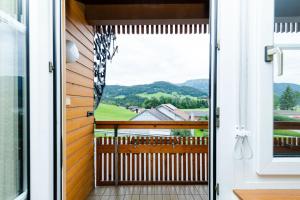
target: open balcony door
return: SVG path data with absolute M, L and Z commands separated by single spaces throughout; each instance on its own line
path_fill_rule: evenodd
M 299 18 L 294 16 L 299 14 L 299 10 L 291 16 L 286 18 L 287 21 L 279 21 L 284 19 L 280 19 L 274 18 L 276 4 L 280 1 L 272 0 L 264 0 L 244 1 L 234 0 L 229 3 L 224 2 L 220 2 L 219 7 L 219 26 L 220 50 L 218 53 L 218 105 L 220 108 L 220 126 L 217 132 L 218 137 L 217 140 L 217 181 L 219 184 L 219 194 L 217 199 L 237 199 L 233 193 L 233 189 L 300 189 L 300 166 L 299 157 L 274 157 L 273 142 L 273 82 L 276 78 L 273 72 L 281 69 L 278 64 L 280 58 L 275 50 L 274 61 L 266 61 L 265 56 L 265 46 L 271 46 L 276 45 L 274 42 L 274 29 L 279 28 L 282 34 L 299 34 Z M 296 1 L 285 1 L 285 4 L 297 9 Z M 238 144 L 239 138 L 247 138 L 247 145 L 242 145 Z M 290 72 L 283 65 L 284 75 Z M 294 9 L 287 9 L 285 13 L 289 14 Z M 284 59 L 288 61 L 288 54 L 284 54 Z M 295 42 L 290 46 L 298 46 Z M 298 73 L 300 69 L 298 68 L 294 73 Z M 241 154 L 241 145 L 244 149 Z
M 218 117 L 217 100 L 217 71 L 218 49 L 218 19 L 217 21 L 218 15 L 218 0 L 210 0 L 210 14 L 209 18 L 210 32 L 210 71 L 209 80 L 210 84 L 209 91 L 210 100 L 209 115 L 209 136 L 210 140 L 209 145 L 209 200 L 215 200 L 217 197 L 218 190 L 217 179 L 217 173 L 216 169 L 217 165 L 217 128 L 219 121 Z

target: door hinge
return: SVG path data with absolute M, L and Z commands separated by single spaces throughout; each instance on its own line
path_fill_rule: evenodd
M 217 46 L 216 47 L 219 52 L 220 50 L 220 40 L 217 41 Z
M 216 110 L 216 127 L 220 127 L 220 107 L 217 107 Z
M 49 72 L 52 73 L 53 73 L 54 70 L 54 66 L 52 62 L 49 62 Z
M 219 195 L 219 184 L 218 182 L 215 186 L 215 191 L 218 197 Z

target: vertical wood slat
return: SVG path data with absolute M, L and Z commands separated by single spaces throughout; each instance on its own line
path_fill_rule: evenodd
M 178 153 L 175 153 L 174 156 L 174 180 L 177 181 L 178 181 L 177 176 L 177 159 Z M 177 145 L 177 138 L 173 138 L 174 140 L 175 145 Z
M 147 153 L 145 153 L 146 157 L 145 160 L 146 158 L 146 178 L 145 176 L 146 179 L 144 180 L 149 181 L 149 154 Z M 146 137 L 146 145 L 148 145 L 149 141 L 149 137 Z
M 151 176 L 151 180 L 154 181 L 154 163 L 153 154 L 155 153 L 151 153 L 150 156 L 150 168 Z M 154 143 L 153 138 L 154 137 L 151 137 L 150 140 L 150 144 L 153 145 L 153 141 Z
M 164 172 L 165 178 L 164 176 L 164 181 L 167 181 L 168 179 L 168 173 L 167 162 L 168 164 L 167 159 L 167 153 L 165 153 L 164 156 L 164 162 L 165 160 L 164 165 Z M 167 137 L 166 137 L 164 141 L 164 143 L 166 146 L 168 141 Z
M 106 159 L 107 155 L 106 154 L 108 153 L 104 153 L 104 167 L 103 165 L 104 173 L 103 171 L 104 180 L 107 181 L 107 157 Z M 104 140 L 104 145 L 108 144 L 107 143 L 107 138 L 103 138 Z
M 99 182 L 97 182 L 99 185 L 101 180 L 102 182 L 102 168 L 103 170 L 102 161 L 102 153 L 99 153 L 97 152 L 98 155 L 97 156 L 97 179 Z M 99 138 L 97 138 L 97 146 L 102 145 L 102 140 L 103 138 L 101 137 Z
M 126 171 L 126 167 L 125 162 L 126 164 L 126 158 L 124 152 L 122 155 L 122 168 L 123 174 L 122 172 L 123 180 L 124 181 L 127 179 L 125 178 L 126 176 L 125 177 Z M 122 144 L 125 145 L 126 141 L 125 139 L 127 138 L 123 137 L 122 140 Z
M 172 166 L 173 168 L 172 161 L 172 154 L 170 153 L 167 155 L 169 156 L 168 161 L 169 159 L 169 181 L 172 181 Z
M 112 176 L 111 172 L 112 166 L 112 159 L 113 161 L 112 157 L 112 153 L 109 153 L 108 156 L 108 181 L 112 181 Z M 112 144 L 112 140 L 110 136 L 108 139 L 108 144 L 111 145 Z
M 121 179 L 121 152 L 120 154 L 118 150 L 118 166 L 117 164 L 118 168 L 117 166 L 118 172 L 118 181 L 122 180 Z M 118 145 L 122 144 L 121 143 L 121 137 L 116 138 L 118 139 Z
M 155 156 L 155 181 L 156 181 L 160 180 L 158 178 L 158 173 L 159 169 L 158 164 L 158 155 L 160 154 L 156 153 Z M 155 137 L 155 145 L 158 145 L 158 137 Z
M 183 181 L 186 181 L 186 153 L 183 153 Z M 187 138 L 183 137 L 183 145 L 186 145 L 186 139 Z
M 137 165 L 136 169 L 137 171 L 137 175 L 136 180 L 139 181 L 140 181 L 140 170 L 141 172 L 140 165 L 140 154 L 139 153 L 136 155 L 137 159 L 136 161 Z M 139 140 L 140 142 L 140 137 L 137 137 L 137 145 L 141 144 L 140 143 Z
M 144 177 L 144 168 L 145 170 L 144 165 L 145 160 L 144 157 L 144 153 L 142 153 L 141 156 L 141 180 L 144 181 L 145 180 Z M 141 141 L 144 141 L 144 137 L 141 137 Z M 141 142 L 142 144 L 144 143 L 142 142 Z
M 191 166 L 192 168 L 191 163 L 191 154 L 188 153 L 187 155 L 188 157 L 188 181 L 191 181 Z M 191 138 L 189 137 L 187 137 L 188 142 L 187 145 L 190 145 L 191 143 Z
M 131 164 L 132 174 L 131 172 L 132 176 L 132 181 L 136 180 L 135 179 L 135 155 L 137 154 L 131 154 L 132 158 L 131 156 Z M 132 143 L 131 144 L 135 146 L 135 137 L 132 137 Z
M 205 155 L 206 154 L 202 153 L 201 154 L 202 158 L 201 156 L 202 162 L 202 181 L 205 181 Z M 202 144 L 205 145 L 206 143 L 205 139 L 203 137 L 202 139 Z
M 182 159 L 182 154 L 181 153 L 178 155 L 179 159 L 178 157 L 179 161 L 179 166 L 178 164 L 179 168 L 179 181 L 183 180 L 182 179 L 182 174 L 181 176 L 182 172 L 182 161 L 181 163 Z M 181 143 L 181 137 L 179 137 L 178 141 L 179 145 L 183 145 Z
M 130 153 L 127 153 L 127 169 L 126 167 L 127 175 L 127 179 L 125 180 L 130 181 L 131 180 L 130 173 L 130 168 L 131 170 L 130 165 Z M 130 145 L 130 137 L 127 137 L 127 145 Z
M 163 153 L 158 154 L 160 155 L 160 181 L 163 181 Z M 161 137 L 159 138 L 160 144 L 161 145 L 163 145 L 163 138 Z
M 200 181 L 201 180 L 200 175 L 201 177 L 201 171 L 200 156 L 202 154 L 198 153 L 197 154 L 197 180 Z M 201 144 L 200 137 L 198 137 L 197 140 L 197 144 L 200 145 Z
M 192 167 L 193 171 L 192 176 L 192 181 L 196 181 L 196 154 L 194 153 L 192 153 Z M 196 141 L 194 136 L 192 139 L 192 144 L 195 145 L 196 145 Z

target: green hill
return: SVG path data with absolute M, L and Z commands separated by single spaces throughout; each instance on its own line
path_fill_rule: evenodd
M 208 91 L 201 91 L 195 88 L 188 86 L 178 86 L 178 85 L 163 81 L 158 81 L 160 82 L 155 82 L 150 84 L 138 85 L 131 86 L 111 85 L 107 85 L 104 90 L 104 98 L 120 96 L 124 95 L 125 96 L 138 94 L 145 93 L 151 94 L 160 92 L 168 94 L 171 94 L 175 92 L 179 94 L 180 95 L 189 95 L 195 97 L 207 97 Z
M 95 119 L 101 121 L 113 121 L 117 120 L 120 121 L 124 120 L 128 120 L 135 116 L 137 114 L 131 111 L 126 109 L 126 108 L 113 105 L 105 104 L 101 103 L 95 111 Z
M 125 107 L 130 106 L 138 106 L 143 107 L 144 103 L 147 99 L 164 97 L 169 98 L 176 99 L 177 102 L 185 98 L 196 101 L 202 99 L 206 99 L 208 95 L 208 91 L 201 91 L 195 88 L 188 86 L 181 86 L 167 82 L 159 81 L 160 82 L 155 82 L 151 84 L 137 85 L 131 86 L 111 85 L 107 85 L 104 90 L 102 101 L 102 103 L 118 105 Z

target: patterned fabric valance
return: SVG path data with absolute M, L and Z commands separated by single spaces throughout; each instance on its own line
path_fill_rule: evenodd
M 275 19 L 274 32 L 279 33 L 297 32 L 300 32 L 300 17 L 276 17 Z
M 209 33 L 209 25 L 208 23 L 206 24 L 183 24 L 171 25 L 173 24 L 166 25 L 168 24 L 160 25 L 100 25 L 96 26 L 97 33 L 98 32 L 105 32 L 111 28 L 112 29 L 114 33 L 119 34 L 202 34 Z

